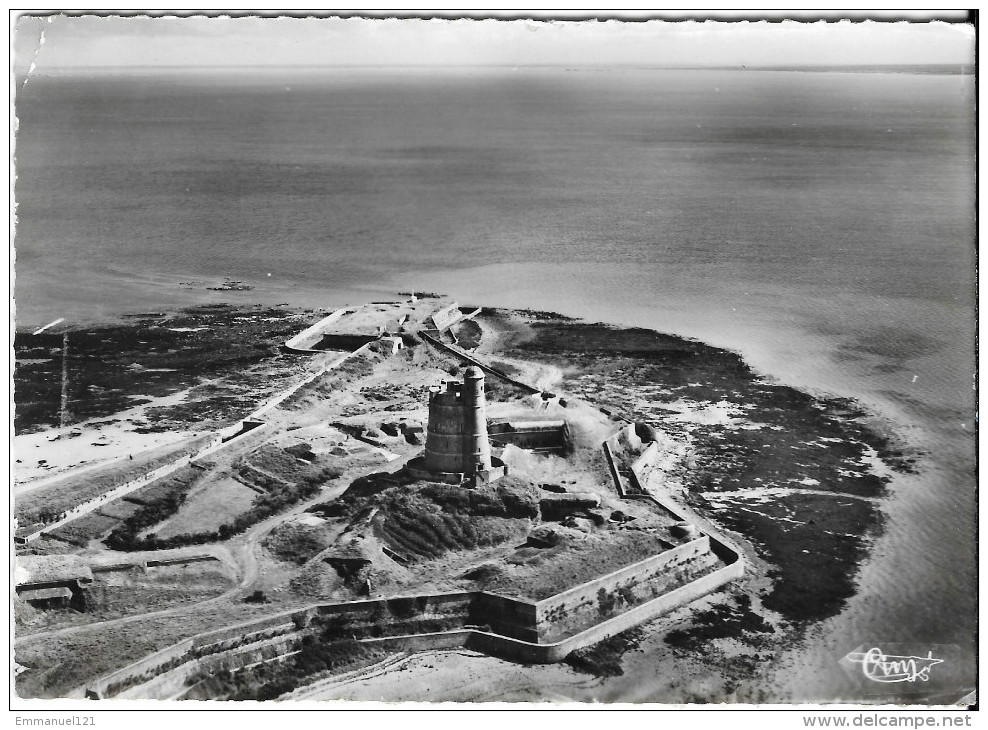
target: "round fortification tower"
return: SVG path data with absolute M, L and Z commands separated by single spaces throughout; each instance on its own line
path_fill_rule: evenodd
M 486 400 L 484 390 L 484 374 L 478 367 L 468 367 L 464 374 L 464 382 L 445 381 L 440 385 L 430 389 L 429 400 L 429 416 L 425 455 L 425 467 L 431 471 L 470 475 L 491 470 L 491 457 L 486 418 Z
M 462 443 L 465 430 L 463 415 L 461 391 L 462 383 L 443 381 L 441 385 L 430 388 L 429 395 L 429 411 L 427 435 L 425 451 L 425 465 L 428 470 L 436 472 L 462 472 Z

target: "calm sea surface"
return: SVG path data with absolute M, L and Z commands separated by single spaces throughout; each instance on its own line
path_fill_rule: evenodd
M 17 324 L 27 328 L 59 317 L 86 322 L 202 301 L 283 302 L 324 308 L 415 289 L 447 291 L 465 303 L 528 306 L 688 335 L 741 351 L 759 371 L 812 390 L 856 396 L 924 453 L 920 475 L 895 478 L 888 501 L 886 530 L 860 574 L 860 591 L 841 615 L 816 627 L 805 647 L 779 659 L 778 698 L 821 699 L 847 692 L 835 660 L 866 641 L 958 644 L 972 689 L 975 619 L 974 298 L 974 84 L 971 76 L 770 72 L 602 70 L 324 71 L 293 69 L 274 72 L 115 73 L 31 78 L 18 95 L 16 284 Z M 228 276 L 255 284 L 255 291 L 225 294 L 180 288 L 180 281 L 215 281 Z M 648 672 L 624 677 L 627 698 L 649 699 Z

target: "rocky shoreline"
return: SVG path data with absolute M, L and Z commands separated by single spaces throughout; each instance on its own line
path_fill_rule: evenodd
M 234 420 L 240 409 L 248 408 L 257 396 L 272 389 L 298 371 L 297 360 L 282 356 L 280 343 L 303 326 L 319 318 L 316 313 L 273 307 L 218 304 L 196 307 L 174 313 L 142 313 L 127 317 L 125 322 L 103 326 L 72 327 L 65 325 L 38 335 L 22 332 L 15 333 L 15 433 L 24 434 L 60 425 L 62 407 L 67 409 L 69 423 L 111 416 L 129 407 L 189 388 L 193 389 L 183 406 L 152 411 L 142 428 L 160 430 L 212 421 L 223 423 Z M 68 384 L 62 393 L 63 379 Z
M 484 314 L 492 324 L 510 333 L 505 354 L 557 366 L 563 371 L 562 388 L 629 419 L 649 421 L 683 443 L 687 460 L 667 474 L 668 482 L 681 491 L 690 505 L 715 522 L 744 537 L 772 566 L 773 588 L 765 598 L 765 605 L 795 623 L 821 620 L 838 612 L 846 599 L 854 593 L 855 570 L 882 526 L 880 502 L 889 478 L 887 468 L 910 471 L 914 462 L 889 437 L 872 426 L 866 413 L 846 398 L 818 398 L 791 387 L 768 382 L 753 372 L 738 354 L 686 339 L 645 330 L 583 323 L 543 312 L 525 317 L 503 310 Z

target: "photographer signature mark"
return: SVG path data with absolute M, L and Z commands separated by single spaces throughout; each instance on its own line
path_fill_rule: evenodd
M 920 681 L 925 682 L 929 681 L 931 671 L 934 666 L 943 663 L 943 659 L 934 658 L 931 651 L 927 651 L 927 656 L 888 655 L 884 653 L 879 647 L 873 647 L 865 652 L 853 652 L 847 655 L 847 659 L 856 664 L 861 664 L 864 676 L 872 681 L 886 683 L 913 682 Z

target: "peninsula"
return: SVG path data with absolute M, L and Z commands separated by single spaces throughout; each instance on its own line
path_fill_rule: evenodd
M 622 656 L 648 636 L 663 636 L 669 674 L 704 672 L 708 694 L 697 697 L 670 681 L 669 701 L 758 700 L 757 668 L 813 622 L 834 614 L 854 591 L 855 569 L 880 526 L 880 502 L 890 470 L 912 468 L 876 421 L 847 399 L 815 397 L 758 376 L 736 354 L 656 332 L 581 322 L 552 313 L 467 307 L 438 295 L 407 295 L 400 300 L 357 305 L 328 313 L 214 305 L 174 313 L 143 313 L 111 326 L 85 328 L 62 324 L 15 336 L 16 687 L 21 697 L 287 700 L 331 695 L 341 682 L 368 672 L 387 672 L 410 654 L 453 649 L 529 664 L 564 662 L 576 673 L 620 675 Z

